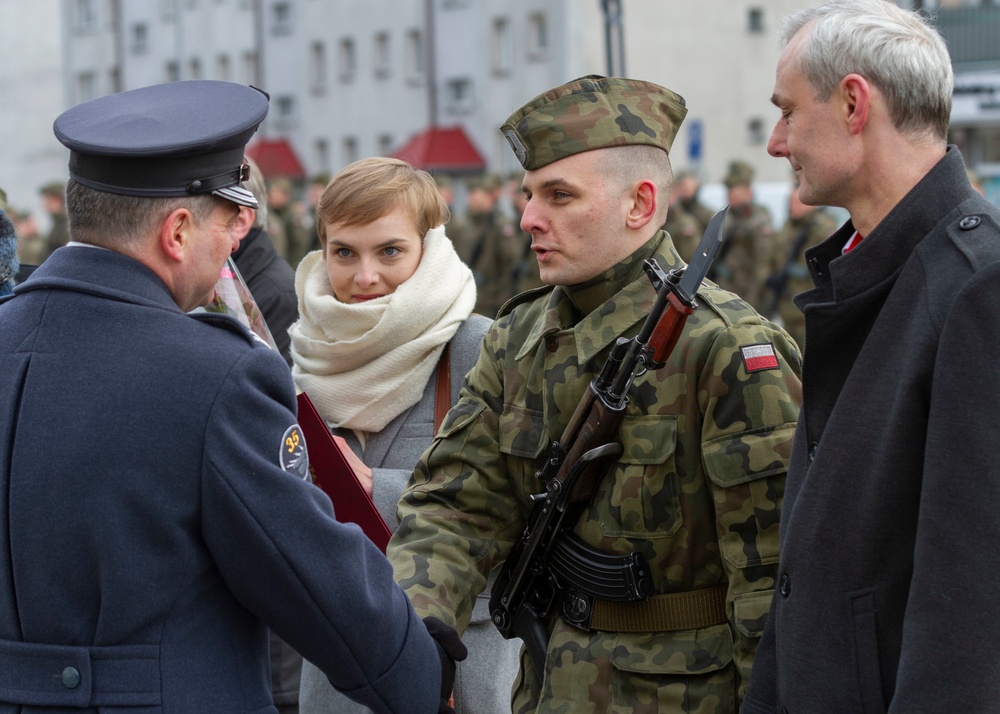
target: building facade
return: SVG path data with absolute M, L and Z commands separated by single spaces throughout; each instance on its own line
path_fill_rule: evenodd
M 255 85 L 270 93 L 271 109 L 258 138 L 286 144 L 303 168 L 303 177 L 335 171 L 358 157 L 391 154 L 428 128 L 460 129 L 491 172 L 507 174 L 518 167 L 497 127 L 509 113 L 542 90 L 583 75 L 616 72 L 666 85 L 686 98 L 690 110 L 672 150 L 675 167 L 696 169 L 706 183 L 706 199 L 720 205 L 724 197 L 719 184 L 731 159 L 741 159 L 756 167 L 761 198 L 781 220 L 789 176 L 787 165 L 766 155 L 766 142 L 778 112 L 769 102 L 778 53 L 776 30 L 780 16 L 812 4 L 812 0 L 704 0 L 696 3 L 641 0 L 35 0 L 0 0 L 0 31 L 15 51 L 0 68 L 0 85 L 9 99 L 0 110 L 0 141 L 13 148 L 0 163 L 0 182 L 16 204 L 35 204 L 37 186 L 65 175 L 65 152 L 51 134 L 51 121 L 65 108 L 98 96 L 166 81 L 220 79 Z M 992 94 L 994 58 L 966 59 L 973 41 L 950 20 L 963 13 L 982 29 L 982 17 L 1000 10 L 959 0 L 899 0 L 937 13 L 960 72 L 956 96 L 955 137 L 987 177 L 1000 172 L 1000 140 L 995 135 L 995 107 L 969 112 L 966 100 L 988 84 Z M 994 42 L 985 44 L 986 55 L 1000 55 Z

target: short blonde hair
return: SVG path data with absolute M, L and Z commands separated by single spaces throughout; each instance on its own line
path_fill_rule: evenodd
M 374 157 L 353 162 L 334 175 L 323 192 L 316 209 L 316 225 L 321 246 L 325 254 L 327 242 L 326 227 L 331 224 L 364 225 L 371 223 L 399 207 L 403 207 L 410 211 L 419 233 L 422 237 L 431 229 L 447 222 L 450 216 L 448 206 L 440 195 L 434 180 L 427 172 L 415 168 L 405 161 L 383 157 Z

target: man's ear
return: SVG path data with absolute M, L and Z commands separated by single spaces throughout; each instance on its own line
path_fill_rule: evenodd
M 656 215 L 658 203 L 658 189 L 655 183 L 649 179 L 644 179 L 634 186 L 630 195 L 631 204 L 626 216 L 626 225 L 633 230 L 639 230 L 649 223 Z
M 195 227 L 195 219 L 192 213 L 186 208 L 179 207 L 173 210 L 161 224 L 159 240 L 161 250 L 166 257 L 172 261 L 178 263 L 183 262 L 185 255 L 189 248 Z
M 841 82 L 840 87 L 841 95 L 844 100 L 844 115 L 850 132 L 855 135 L 860 134 L 866 123 L 872 99 L 872 89 L 867 80 L 859 74 L 848 74 Z
M 234 235 L 245 237 L 252 227 L 256 216 L 256 211 L 249 207 L 243 206 L 239 206 L 239 213 L 233 224 Z

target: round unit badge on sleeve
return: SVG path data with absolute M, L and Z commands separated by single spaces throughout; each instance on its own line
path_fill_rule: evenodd
M 282 469 L 304 480 L 308 478 L 308 454 L 304 436 L 297 422 L 288 427 L 282 437 L 282 441 L 279 453 L 279 463 Z

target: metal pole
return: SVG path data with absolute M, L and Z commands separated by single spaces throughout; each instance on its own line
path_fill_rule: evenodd
M 621 0 L 602 0 L 602 7 L 605 18 L 606 58 L 608 76 L 624 76 L 625 72 L 624 55 L 624 36 L 622 18 L 622 5 Z

